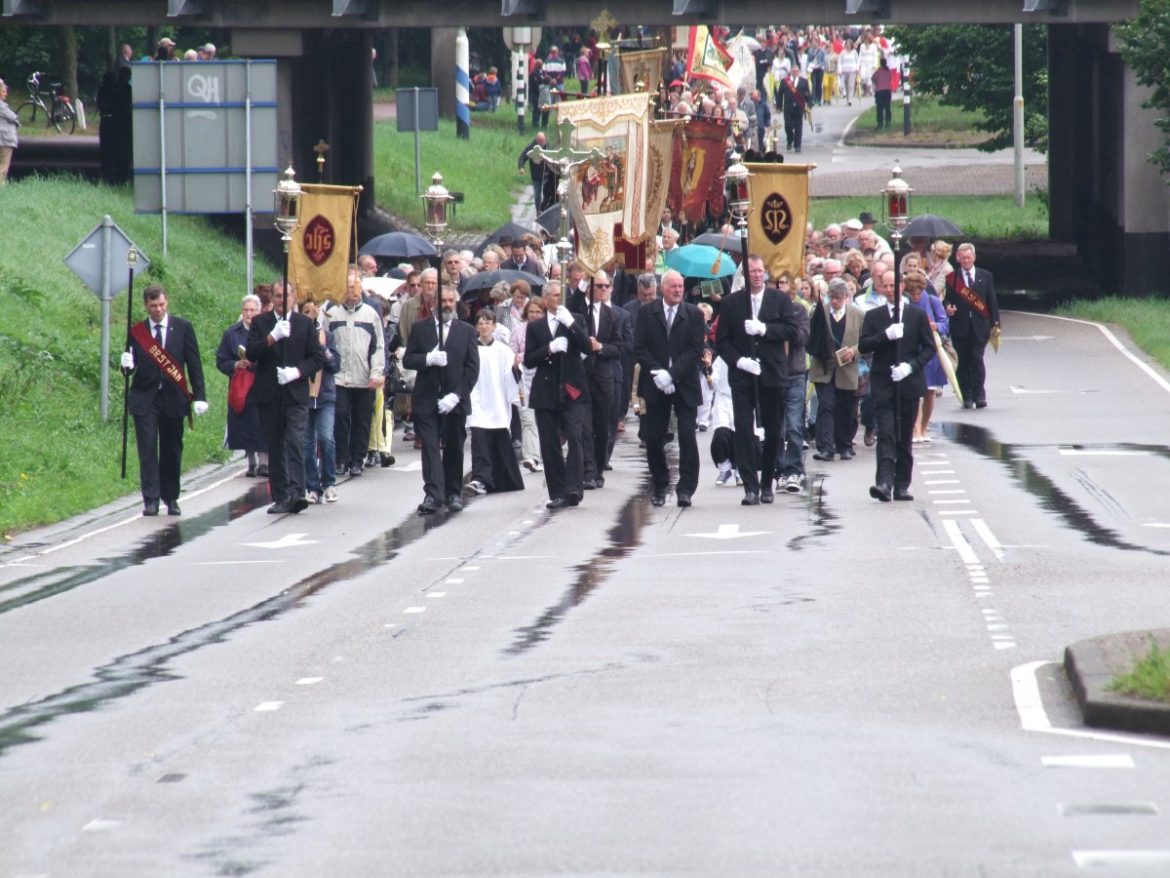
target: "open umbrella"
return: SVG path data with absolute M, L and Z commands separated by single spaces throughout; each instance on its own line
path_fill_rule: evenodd
M 938 238 L 953 237 L 963 235 L 962 230 L 949 220 L 933 214 L 923 214 L 912 219 L 903 230 L 903 237 L 917 237 Z
M 707 245 L 736 255 L 740 254 L 742 246 L 741 239 L 738 235 L 715 232 L 706 232 L 692 239 L 690 244 Z
M 405 279 L 398 279 L 387 277 L 367 277 L 362 279 L 362 291 L 374 293 L 388 299 L 395 296 L 399 288 L 405 283 Z
M 937 330 L 932 330 L 932 334 L 937 353 L 937 357 L 952 389 L 960 404 L 964 402 L 954 365 L 945 349 L 941 338 Z
M 546 282 L 545 277 L 511 269 L 499 269 L 497 270 L 477 273 L 466 280 L 463 287 L 462 294 L 463 299 L 473 298 L 480 290 L 493 288 L 497 283 L 502 281 L 510 284 L 519 280 L 527 282 L 532 288 L 534 292 L 541 289 Z
M 431 241 L 420 235 L 409 232 L 392 232 L 371 238 L 359 251 L 359 255 L 369 255 L 394 259 L 410 259 L 420 257 L 435 257 L 435 248 Z
M 670 251 L 665 258 L 666 267 L 679 271 L 684 277 L 705 278 L 717 278 L 734 274 L 736 269 L 735 263 L 724 253 L 715 247 L 698 244 L 689 244 Z
M 542 227 L 552 235 L 559 235 L 561 215 L 561 208 L 559 204 L 554 204 L 542 212 L 536 219 L 536 224 Z

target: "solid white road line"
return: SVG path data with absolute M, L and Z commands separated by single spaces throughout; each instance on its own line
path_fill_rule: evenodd
M 1130 769 L 1135 767 L 1132 757 L 1127 754 L 1090 754 L 1083 755 L 1047 756 L 1041 758 L 1041 762 L 1044 767 L 1059 768 L 1079 768 Z
M 971 519 L 972 526 L 978 535 L 993 553 L 998 561 L 1004 561 L 1004 556 L 1003 547 L 983 519 Z
M 1050 315 L 1034 314 L 1030 316 L 1070 322 L 1096 327 L 1119 352 L 1145 373 L 1166 392 L 1170 393 L 1170 383 L 1149 365 L 1141 360 L 1125 347 L 1111 330 L 1104 325 L 1093 321 Z
M 958 523 L 954 521 L 944 520 L 943 527 L 960 558 L 965 564 L 977 564 L 979 560 L 972 547 L 963 535 Z

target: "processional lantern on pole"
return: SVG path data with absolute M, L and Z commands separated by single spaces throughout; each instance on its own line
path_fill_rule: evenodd
M 288 318 L 287 299 L 289 252 L 293 232 L 299 223 L 299 208 L 302 194 L 302 190 L 295 178 L 295 172 L 290 162 L 273 192 L 274 201 L 273 220 L 275 228 L 281 235 L 284 255 L 283 278 L 283 291 L 284 299 L 283 306 L 284 318 Z
M 739 154 L 733 152 L 731 156 L 731 164 L 724 173 L 724 192 L 732 220 L 736 225 L 741 241 L 741 268 L 746 285 L 748 248 L 748 219 L 751 209 L 750 182 L 752 174 L 742 162 Z
M 425 203 L 425 225 L 427 233 L 435 247 L 437 256 L 443 243 L 442 238 L 448 228 L 447 213 L 447 204 L 454 199 L 444 184 L 442 174 L 436 171 L 432 177 L 431 185 L 427 189 L 425 193 L 419 196 Z
M 882 208 L 883 224 L 890 232 L 892 247 L 895 259 L 894 269 L 895 275 L 895 313 L 900 317 L 900 260 L 899 256 L 902 240 L 902 234 L 910 219 L 910 204 L 912 189 L 902 177 L 902 169 L 895 163 L 891 178 L 882 191 Z

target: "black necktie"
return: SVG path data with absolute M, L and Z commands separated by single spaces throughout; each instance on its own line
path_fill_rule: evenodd
M 154 326 L 154 337 L 160 348 L 163 347 L 162 323 L 156 323 Z

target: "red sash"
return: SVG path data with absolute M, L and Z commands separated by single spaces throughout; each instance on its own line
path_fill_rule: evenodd
M 790 80 L 786 79 L 783 81 L 785 86 L 802 112 L 806 108 L 806 102 L 804 96 L 794 87 Z
M 960 286 L 960 281 L 955 281 L 953 287 L 956 294 L 962 298 L 978 313 L 984 318 L 990 320 L 991 316 L 988 306 L 981 297 L 964 283 Z
M 159 367 L 162 374 L 174 383 L 184 395 L 190 403 L 194 398 L 188 387 L 183 371 L 151 335 L 144 322 L 132 325 L 131 335 L 141 348 Z M 193 427 L 193 420 L 189 410 L 188 417 L 189 422 Z

